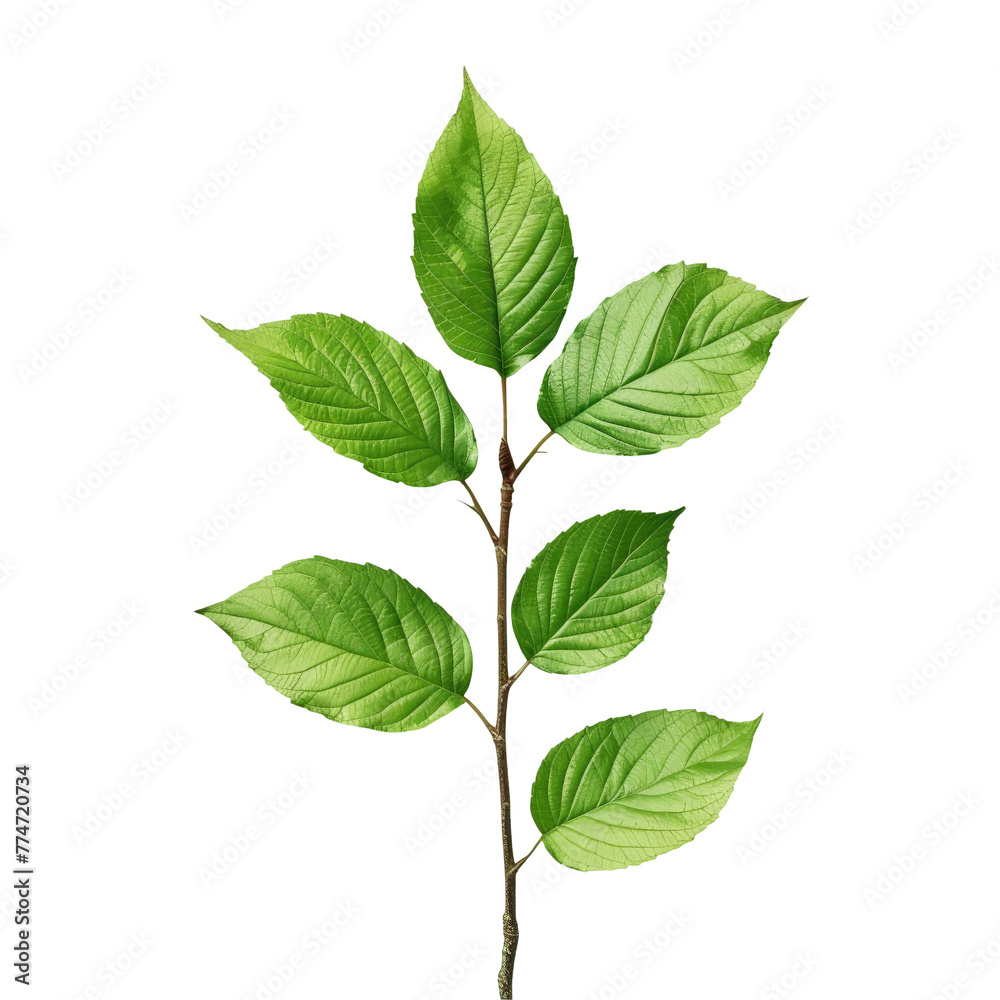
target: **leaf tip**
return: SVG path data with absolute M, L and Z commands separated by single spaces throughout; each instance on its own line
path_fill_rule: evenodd
M 215 332 L 223 337 L 225 332 L 230 332 L 224 326 L 202 315 L 200 318 Z
M 466 67 L 463 67 L 463 99 L 467 98 L 477 100 L 481 102 L 482 98 L 474 84 L 470 76 Z

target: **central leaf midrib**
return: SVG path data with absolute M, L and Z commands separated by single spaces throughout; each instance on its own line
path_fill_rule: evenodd
M 628 805 L 630 800 L 641 797 L 642 793 L 647 791 L 658 783 L 677 776 L 697 765 L 707 761 L 697 761 L 693 766 L 689 757 L 688 761 L 685 766 L 666 775 L 661 774 L 657 779 L 625 795 L 608 800 L 572 816 L 564 821 L 557 823 L 542 835 L 545 837 L 573 824 L 578 820 L 591 817 L 600 812 L 619 805 Z M 737 741 L 739 736 L 721 747 L 716 752 L 721 752 Z M 734 764 L 732 769 L 737 769 L 743 765 Z M 709 734 L 706 739 L 715 734 Z M 697 746 L 691 752 L 697 751 Z M 699 746 L 706 740 L 702 740 Z
M 454 459 L 448 457 L 443 451 L 438 449 L 430 440 L 426 427 L 422 419 L 418 422 L 423 435 L 414 432 L 412 428 L 390 414 L 386 413 L 376 405 L 365 399 L 354 390 L 350 380 L 343 373 L 335 362 L 319 344 L 311 342 L 313 349 L 320 353 L 342 377 L 347 388 L 343 390 L 329 381 L 321 372 L 310 372 L 308 368 L 291 359 L 300 369 L 324 380 L 330 390 L 341 391 L 355 399 L 366 409 L 380 416 L 386 422 L 390 423 L 405 432 L 405 434 L 415 441 L 423 443 L 427 450 L 437 455 L 453 470 L 462 478 L 462 474 Z M 419 409 L 413 396 L 412 390 L 400 368 L 400 373 L 406 386 L 415 409 L 419 415 Z M 347 348 L 355 360 L 359 363 L 356 352 L 351 348 Z M 316 421 L 323 423 L 329 423 L 333 426 L 339 426 L 331 421 Z M 365 375 L 371 385 L 371 376 L 365 371 Z M 305 402 L 310 402 L 314 405 L 322 405 L 309 400 L 299 400 Z M 318 323 L 314 325 L 320 329 L 325 329 Z M 363 461 L 372 461 L 368 457 L 363 457 Z M 426 373 L 421 369 L 421 373 L 426 379 Z M 413 361 L 420 361 L 415 355 Z M 442 411 L 442 419 L 446 412 Z M 458 436 L 456 428 L 455 440 Z M 301 386 L 303 383 L 293 383 Z M 356 334 L 356 330 L 351 332 Z M 342 342 L 343 346 L 348 346 Z
M 437 688 L 455 697 L 462 697 L 458 692 L 425 677 L 416 671 L 416 664 L 412 670 L 379 658 L 356 652 L 337 645 L 326 639 L 319 639 L 306 633 L 283 625 L 271 624 L 260 618 L 246 618 L 242 615 L 231 615 L 249 621 L 254 621 L 303 640 L 316 643 L 334 651 L 338 654 L 351 656 L 382 668 L 389 668 L 404 676 L 410 676 L 429 686 Z M 290 671 L 285 673 L 302 673 L 320 668 L 322 664 L 328 663 L 336 657 L 330 656 L 316 664 L 299 671 Z M 271 676 L 279 677 L 285 674 L 268 670 Z M 276 652 L 270 650 L 261 655 L 269 656 Z M 254 651 L 260 653 L 259 649 Z
M 545 651 L 549 643 L 555 639 L 562 637 L 563 630 L 577 617 L 581 609 L 594 600 L 600 597 L 605 588 L 613 581 L 618 578 L 625 563 L 623 562 L 608 576 L 596 590 L 588 595 L 567 617 L 561 626 L 542 642 L 541 648 L 534 653 L 532 658 L 536 657 Z M 628 553 L 629 557 L 635 555 L 637 550 L 632 550 Z M 642 542 L 642 546 L 649 541 L 649 536 Z
M 697 364 L 697 360 L 693 357 L 707 345 L 702 344 L 697 348 L 681 356 L 675 355 L 668 361 L 656 367 L 628 379 L 584 406 L 558 425 L 557 430 L 566 426 L 601 403 L 613 397 L 616 393 L 632 387 L 641 380 L 655 373 L 659 373 L 673 365 L 685 362 Z M 745 329 L 746 325 L 731 330 L 723 336 L 712 342 L 712 345 L 724 343 Z M 679 344 L 683 341 L 684 335 L 687 330 L 694 312 L 688 317 L 679 338 Z M 711 395 L 706 393 L 696 393 L 692 395 Z M 665 308 L 664 315 L 665 320 L 667 310 Z M 671 295 L 671 303 L 675 296 Z M 601 335 L 597 334 L 598 341 Z
M 501 375 L 505 377 L 507 363 L 504 354 L 504 346 L 500 328 L 501 324 L 499 305 L 499 296 L 493 259 L 492 236 L 487 210 L 486 195 L 483 174 L 482 151 L 479 128 L 479 120 L 476 110 L 474 98 L 470 97 L 470 107 L 473 118 L 477 164 L 477 177 L 479 185 L 486 243 L 487 258 L 491 286 L 493 291 L 492 299 L 497 339 L 497 346 L 501 371 Z

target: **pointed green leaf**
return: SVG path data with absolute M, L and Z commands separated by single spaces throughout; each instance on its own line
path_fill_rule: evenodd
M 551 342 L 563 318 L 572 288 L 575 264 L 569 224 L 551 184 L 517 133 L 497 116 L 477 92 L 466 73 L 463 94 L 458 108 L 430 155 L 418 189 L 414 222 L 414 267 L 422 294 L 437 328 L 453 352 L 508 377 L 534 358 Z
M 207 324 L 252 361 L 277 390 L 291 413 L 310 433 L 342 455 L 361 462 L 367 470 L 382 478 L 420 488 L 468 478 L 476 466 L 477 448 L 471 423 L 446 385 L 443 375 L 409 348 L 383 333 L 350 317 L 321 314 L 299 315 L 244 331 L 231 330 L 206 319 Z
M 573 331 L 562 353 L 545 372 L 537 412 L 553 431 L 581 450 L 618 455 L 648 454 L 683 444 L 715 426 L 752 389 L 768 358 L 770 347 L 780 329 L 804 301 L 784 302 L 717 268 L 682 264 L 669 265 L 629 285 L 607 299 Z
M 422 728 L 461 705 L 471 679 L 472 657 L 467 635 L 454 619 L 420 590 L 390 570 L 318 557 L 292 562 L 220 603 L 200 610 L 230 636 L 251 668 L 271 686 L 296 704 L 342 723 L 388 732 L 399 732 Z
M 565 866 L 584 871 L 618 869 L 642 863 L 689 842 L 716 819 L 732 793 L 736 779 L 747 760 L 759 719 L 749 722 L 731 722 L 693 710 L 661 711 L 610 719 L 587 728 L 554 747 L 542 762 L 532 787 L 531 812 L 549 853 Z
M 576 523 L 543 548 L 534 559 L 517 586 L 510 613 L 515 634 L 524 657 L 543 670 L 564 674 L 582 673 L 602 668 L 624 657 L 640 643 L 650 628 L 652 615 L 662 599 L 667 568 L 667 544 L 673 524 L 684 508 L 664 514 L 619 510 Z

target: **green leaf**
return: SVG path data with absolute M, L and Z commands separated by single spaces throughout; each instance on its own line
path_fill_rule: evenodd
M 782 326 L 805 300 L 785 302 L 718 268 L 684 263 L 669 265 L 629 285 L 607 299 L 573 331 L 562 353 L 545 372 L 537 412 L 553 431 L 581 450 L 616 455 L 649 454 L 682 444 L 715 426 L 752 389 L 768 358 L 770 346 Z
M 553 339 L 565 313 L 572 288 L 575 266 L 569 223 L 549 181 L 516 132 L 494 113 L 475 89 L 466 73 L 461 103 L 431 153 L 418 188 L 414 221 L 414 271 L 435 325 L 451 349 L 463 357 L 492 368 L 507 378 L 539 354 Z
M 318 313 L 265 324 L 250 330 L 234 331 L 206 319 L 207 324 L 252 361 L 277 390 L 291 413 L 310 433 L 342 455 L 358 461 L 377 476 L 414 487 L 426 487 L 468 478 L 476 466 L 477 450 L 472 424 L 446 385 L 443 375 L 409 348 L 383 333 L 350 317 Z
M 531 812 L 549 853 L 562 864 L 583 871 L 618 869 L 645 862 L 687 843 L 716 819 L 732 793 L 736 779 L 746 762 L 760 718 L 750 722 L 731 722 L 692 710 L 662 711 L 610 719 L 585 729 L 554 747 L 542 762 L 531 790 Z
M 669 534 L 682 509 L 663 514 L 620 510 L 576 523 L 545 546 L 532 562 L 519 583 L 512 602 L 511 615 L 515 635 L 524 656 L 540 669 L 565 675 L 600 669 L 624 657 L 641 642 L 650 628 L 652 615 L 663 598 Z
M 461 705 L 471 679 L 472 657 L 467 635 L 451 616 L 419 589 L 389 570 L 318 557 L 292 562 L 220 603 L 200 610 L 230 636 L 251 668 L 275 689 L 298 705 L 338 722 L 388 732 L 420 729 Z

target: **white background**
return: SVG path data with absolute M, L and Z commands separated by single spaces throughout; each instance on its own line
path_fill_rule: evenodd
M 302 432 L 254 368 L 203 325 L 200 314 L 237 327 L 276 292 L 273 315 L 342 310 L 405 340 L 444 372 L 476 425 L 482 458 L 472 483 L 494 509 L 498 397 L 495 374 L 452 355 L 428 321 L 411 271 L 411 211 L 424 153 L 458 103 L 463 65 L 560 186 L 580 263 L 565 332 L 624 282 L 678 259 L 716 264 L 786 298 L 811 297 L 780 336 L 759 386 L 721 426 L 686 447 L 626 464 L 554 441 L 517 484 L 511 581 L 559 523 L 622 507 L 664 511 L 686 504 L 671 541 L 670 593 L 646 642 L 627 660 L 579 682 L 529 671 L 512 694 L 513 786 L 518 854 L 535 840 L 526 802 L 535 768 L 548 747 L 591 722 L 644 709 L 693 707 L 744 720 L 766 713 L 749 764 L 719 821 L 683 850 L 629 871 L 587 875 L 560 868 L 540 849 L 522 871 L 517 979 L 521 1000 L 615 998 L 996 997 L 1000 970 L 974 959 L 979 948 L 999 955 L 996 714 L 999 593 L 996 471 L 998 7 L 986 0 L 880 2 L 572 3 L 411 0 L 358 2 L 199 0 L 43 4 L 10 0 L 2 14 L 5 123 L 0 258 L 4 286 L 3 767 L 33 765 L 34 987 L 41 998 L 494 997 L 502 902 L 497 811 L 487 734 L 464 709 L 419 733 L 393 736 L 338 726 L 288 704 L 250 673 L 221 631 L 193 613 L 291 560 L 316 553 L 395 568 L 464 621 L 478 656 L 471 697 L 488 706 L 494 683 L 491 548 L 456 484 L 421 492 L 375 479 Z M 520 458 L 542 433 L 533 397 L 564 336 L 511 381 L 511 447 Z M 252 825 L 261 836 L 213 883 L 198 874 Z M 5 982 L 13 930 L 8 888 L 0 889 Z M 654 956 L 642 942 L 684 924 Z M 87 156 L 87 134 L 105 118 L 111 126 Z M 290 981 L 272 978 L 297 954 L 303 957 Z M 228 524 L 225 510 L 243 492 L 251 499 Z M 354 914 L 330 940 L 338 907 Z M 78 478 L 98 485 L 74 504 Z

